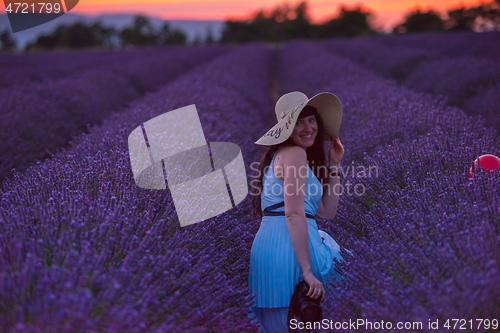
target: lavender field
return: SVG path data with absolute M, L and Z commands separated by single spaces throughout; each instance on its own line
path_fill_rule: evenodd
M 500 129 L 500 119 L 497 106 L 500 101 L 500 66 L 498 60 L 500 56 L 500 34 L 493 32 L 479 34 L 471 32 L 449 33 L 411 34 L 407 36 L 379 36 L 372 38 L 348 39 L 336 39 L 322 43 L 326 49 L 338 55 L 346 57 L 358 63 L 362 66 L 385 77 L 394 79 L 403 85 L 418 91 L 426 92 L 438 97 L 444 97 L 449 105 L 457 106 L 465 111 L 469 115 L 481 115 L 489 126 L 496 129 Z
M 260 222 L 252 217 L 251 195 L 235 208 L 208 220 L 181 229 L 169 191 L 141 189 L 134 183 L 126 138 L 135 127 L 156 116 L 189 104 L 196 104 L 207 141 L 229 141 L 241 146 L 249 182 L 253 177 L 252 165 L 265 150 L 253 143 L 275 122 L 273 109 L 276 96 L 298 89 L 310 96 L 323 90 L 335 93 L 343 103 L 344 115 L 340 136 L 346 151 L 342 165 L 345 171 L 376 167 L 377 173 L 347 172 L 341 181 L 346 190 L 341 196 L 338 213 L 333 220 L 318 219 L 319 228 L 328 231 L 346 250 L 339 268 L 345 278 L 328 286 L 323 316 L 335 322 L 364 319 L 374 322 L 423 322 L 423 328 L 406 331 L 449 332 L 447 328 L 429 329 L 428 321 L 461 318 L 474 323 L 469 332 L 498 331 L 478 324 L 477 319 L 500 319 L 500 171 L 485 173 L 479 168 L 470 180 L 467 173 L 474 160 L 482 154 L 500 155 L 498 91 L 500 87 L 498 64 L 500 54 L 492 43 L 500 34 L 482 34 L 475 38 L 467 34 L 429 35 L 429 48 L 425 48 L 426 35 L 391 36 L 321 42 L 292 41 L 280 47 L 258 44 L 129 51 L 125 54 L 106 54 L 113 65 L 105 66 L 95 58 L 73 55 L 67 66 L 43 66 L 51 57 L 30 58 L 26 67 L 24 56 L 1 55 L 11 66 L 0 66 L 1 77 L 24 66 L 26 70 L 15 82 L 0 86 L 0 121 L 2 149 L 0 159 L 0 332 L 258 332 L 258 327 L 247 317 L 252 298 L 247 287 L 250 248 Z M 431 76 L 451 78 L 446 85 Z M 356 331 L 399 331 L 361 328 Z
M 124 54 L 119 56 L 111 54 L 114 59 L 108 59 L 110 53 L 102 52 L 101 59 L 88 57 L 85 53 L 80 58 L 71 53 L 56 56 L 55 60 L 67 64 L 67 76 L 49 76 L 41 81 L 34 80 L 30 72 L 37 71 L 29 66 L 20 68 L 17 64 L 9 68 L 19 68 L 15 78 L 24 78 L 23 81 L 0 90 L 0 141 L 4 143 L 0 149 L 0 155 L 6 157 L 0 161 L 0 179 L 6 177 L 11 169 L 25 170 L 33 160 L 46 157 L 67 144 L 68 140 L 86 130 L 88 124 L 97 124 L 108 115 L 118 111 L 132 101 L 147 93 L 155 90 L 185 72 L 226 51 L 229 47 L 200 47 L 191 49 L 179 47 L 166 50 L 141 50 Z M 61 66 L 53 65 L 44 54 L 37 64 L 38 68 L 52 69 L 55 74 Z M 94 64 L 89 70 L 81 69 L 92 60 Z M 8 58 L 5 62 L 15 62 Z M 5 75 L 10 78 L 11 72 Z

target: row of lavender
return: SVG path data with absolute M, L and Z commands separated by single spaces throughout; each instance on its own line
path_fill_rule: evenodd
M 497 31 L 478 33 L 467 31 L 457 31 L 453 32 L 447 31 L 448 32 L 423 33 L 396 35 L 382 35 L 376 36 L 377 40 L 387 46 L 403 46 L 424 49 L 438 53 L 446 57 L 455 57 L 456 55 L 467 56 L 496 60 L 500 58 L 500 35 Z
M 449 35 L 443 34 L 424 34 L 403 36 L 382 36 L 374 38 L 333 40 L 322 44 L 329 50 L 337 54 L 347 57 L 384 76 L 394 78 L 408 87 L 416 90 L 446 97 L 450 105 L 458 106 L 471 115 L 480 115 L 485 118 L 490 126 L 494 128 L 500 128 L 500 119 L 497 115 L 500 98 L 500 66 L 498 62 L 500 58 L 500 32 L 484 34 L 458 33 Z
M 196 104 L 207 141 L 229 141 L 238 144 L 242 149 L 247 168 L 260 152 L 253 142 L 272 121 L 265 123 L 255 110 L 271 109 L 269 78 L 271 51 L 261 45 L 248 45 L 237 49 L 191 71 L 158 91 L 132 103 L 129 108 L 106 119 L 101 126 L 90 128 L 90 133 L 78 136 L 72 143 L 72 147 L 6 181 L 0 204 L 0 326 L 7 332 L 234 332 L 257 331 L 247 316 L 250 299 L 246 282 L 251 241 L 258 225 L 249 218 L 249 200 L 229 212 L 211 220 L 181 228 L 168 191 L 145 190 L 136 186 L 132 176 L 128 153 L 127 140 L 129 133 L 143 122 L 165 112 L 190 104 Z
M 274 123 L 272 117 L 257 110 L 272 110 L 268 85 L 271 52 L 258 45 L 250 45 L 237 50 L 201 67 L 107 119 L 102 126 L 90 128 L 90 135 L 81 135 L 72 143 L 73 148 L 7 181 L 0 202 L 0 325 L 10 332 L 64 331 L 252 332 L 256 329 L 247 318 L 248 291 L 246 284 L 250 246 L 259 224 L 247 215 L 251 210 L 248 198 L 235 209 L 214 219 L 184 228 L 179 227 L 168 192 L 143 190 L 136 187 L 131 175 L 126 136 L 139 124 L 157 115 L 184 105 L 196 103 L 207 141 L 232 141 L 242 148 L 247 166 L 262 152 L 252 142 Z M 425 95 L 406 90 L 312 44 L 290 44 L 280 53 L 281 93 L 299 89 L 310 95 L 325 90 L 339 94 L 345 109 L 341 138 L 347 150 L 343 165 L 378 165 L 379 174 L 360 178 L 348 173 L 343 181 L 363 185 L 367 190 L 362 196 L 343 194 L 335 226 L 326 220 L 319 224 L 354 254 L 345 256 L 345 279 L 334 287 L 325 305 L 327 318 L 340 320 L 358 318 L 398 320 L 456 317 L 461 318 L 491 317 L 498 309 L 495 279 L 498 275 L 499 179 L 477 175 L 473 182 L 467 182 L 466 170 L 474 158 L 483 153 L 499 154 L 499 142 L 478 123 L 464 117 L 460 110 L 448 108 Z
M 0 90 L 0 157 L 0 180 L 8 176 L 12 168 L 24 170 L 37 159 L 42 159 L 58 149 L 65 146 L 72 137 L 79 134 L 87 129 L 87 124 L 96 124 L 108 115 L 119 110 L 135 99 L 174 79 L 179 75 L 227 51 L 230 47 L 221 46 L 185 48 L 179 47 L 140 51 L 107 65 L 102 64 L 82 73 L 78 71 L 64 78 L 40 82 L 28 81 Z
M 151 49 L 143 49 L 145 50 L 116 51 L 82 50 L 78 51 L 58 52 L 45 52 L 26 54 L 14 54 L 10 53 L 0 54 L 0 87 L 3 88 L 19 84 L 23 84 L 30 81 L 39 82 L 65 77 L 70 75 L 97 67 L 103 67 L 107 66 L 111 63 L 130 60 L 140 56 L 147 56 L 154 51 Z
M 500 274 L 500 173 L 488 174 L 477 173 L 471 182 L 466 175 L 475 158 L 486 153 L 500 155 L 500 142 L 495 132 L 485 128 L 482 122 L 466 117 L 460 109 L 449 107 L 427 95 L 405 89 L 348 61 L 323 50 L 317 44 L 290 44 L 282 51 L 282 91 L 301 90 L 310 95 L 320 91 L 333 91 L 342 100 L 345 112 L 340 137 L 346 149 L 343 167 L 347 173 L 342 182 L 344 186 L 337 216 L 333 221 L 322 221 L 319 227 L 330 231 L 342 246 L 350 250 L 352 254 L 345 253 L 345 262 L 340 266 L 346 278 L 335 284 L 325 302 L 326 317 L 336 321 L 361 318 L 372 321 L 399 322 L 419 321 L 425 324 L 419 331 L 431 331 L 427 325 L 428 320 L 440 319 L 443 325 L 448 318 L 493 319 L 500 313 L 498 281 Z M 475 320 L 471 331 L 483 331 L 485 325 L 479 329 Z M 368 331 L 367 327 L 359 327 L 359 331 Z M 449 331 L 440 325 L 439 331 Z
M 438 59 L 453 58 L 474 58 L 495 61 L 500 58 L 500 33 L 496 32 L 486 33 L 456 32 L 458 33 L 436 34 L 429 33 L 423 34 L 389 35 L 381 35 L 363 38 L 340 38 L 319 43 L 335 53 L 347 57 L 384 76 L 394 78 L 401 82 L 405 80 L 420 63 Z

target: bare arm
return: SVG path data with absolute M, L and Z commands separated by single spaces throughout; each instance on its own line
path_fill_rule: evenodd
M 296 258 L 302 270 L 304 279 L 310 287 L 308 295 L 314 298 L 319 298 L 324 299 L 325 292 L 322 283 L 313 275 L 311 267 L 308 240 L 308 228 L 304 208 L 304 200 L 306 188 L 307 174 L 305 171 L 307 167 L 307 156 L 304 149 L 295 146 L 287 149 L 282 153 L 281 165 L 284 172 L 284 196 L 286 220 Z
M 338 205 L 339 200 L 340 188 L 339 183 L 340 185 L 340 179 L 339 175 L 334 177 L 329 177 L 328 182 L 319 205 L 318 207 L 317 214 L 322 217 L 329 219 L 333 219 L 335 217 Z
M 340 176 L 329 177 L 322 198 L 318 207 L 317 214 L 325 218 L 332 219 L 335 217 L 338 205 L 340 192 Z M 344 153 L 344 149 L 338 137 L 332 138 L 332 142 L 329 149 L 329 166 L 339 169 L 342 158 Z

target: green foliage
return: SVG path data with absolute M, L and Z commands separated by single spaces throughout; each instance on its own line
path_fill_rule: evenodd
M 374 33 L 368 22 L 370 13 L 362 11 L 360 7 L 350 10 L 342 7 L 339 17 L 323 24 L 319 25 L 311 24 L 308 15 L 308 3 L 304 1 L 299 3 L 293 8 L 288 3 L 278 5 L 272 10 L 268 12 L 261 10 L 257 12 L 251 20 L 243 21 L 226 21 L 224 30 L 222 34 L 221 42 L 232 42 L 239 43 L 255 41 L 281 42 L 293 39 L 310 39 L 327 38 L 345 36 L 355 36 Z
M 216 42 L 216 40 L 213 35 L 212 29 L 209 27 L 207 31 L 207 32 L 204 43 L 207 44 L 212 44 Z
M 154 29 L 151 24 L 148 18 L 141 15 L 137 15 L 134 20 L 134 24 L 130 27 L 125 28 L 121 31 L 119 35 L 121 39 L 122 46 L 151 46 L 156 44 L 158 36 L 155 33 Z
M 180 31 L 176 29 L 172 29 L 169 24 L 165 22 L 160 29 L 156 31 L 147 17 L 139 15 L 135 18 L 133 26 L 124 29 L 120 32 L 121 44 L 123 46 L 152 46 L 174 44 L 184 45 L 186 42 L 186 36 Z
M 453 30 L 471 30 L 475 27 L 485 30 L 489 30 L 493 29 L 500 30 L 500 0 L 494 0 L 490 3 L 485 3 L 478 6 L 469 8 L 467 9 L 462 7 L 455 10 L 448 11 L 449 20 L 446 23 L 447 28 Z
M 472 30 L 475 19 L 476 21 L 477 14 L 472 10 L 463 8 L 459 8 L 459 9 L 448 11 L 449 20 L 448 20 L 447 24 L 450 29 L 457 30 Z
M 186 38 L 185 34 L 180 31 L 176 29 L 172 29 L 169 25 L 168 23 L 164 23 L 159 32 L 157 40 L 157 44 L 162 45 L 175 44 L 182 45 L 186 44 Z
M 0 35 L 0 51 L 9 51 L 15 48 L 15 42 L 9 30 L 10 29 L 5 29 Z
M 333 19 L 320 26 L 316 27 L 320 38 L 347 37 L 351 37 L 372 34 L 376 32 L 370 27 L 369 20 L 371 16 L 371 12 L 363 11 L 361 7 L 357 7 L 351 10 L 346 9 L 345 7 L 341 7 L 341 11 L 338 18 Z
M 90 25 L 80 22 L 78 22 L 70 26 L 63 25 L 58 27 L 52 34 L 38 37 L 34 43 L 30 43 L 27 47 L 28 50 L 37 49 L 49 49 L 62 48 L 77 49 L 99 47 L 109 47 L 111 44 L 111 39 L 114 33 L 114 29 L 110 28 L 106 28 L 97 23 Z
M 396 33 L 415 32 L 420 32 L 439 31 L 444 29 L 444 21 L 437 12 L 431 10 L 427 12 L 421 12 L 420 10 L 416 10 L 409 13 L 406 17 L 406 22 L 400 25 L 395 27 L 393 31 Z
M 109 48 L 118 46 L 125 47 L 134 47 L 155 46 L 171 44 L 179 44 L 184 45 L 186 42 L 186 36 L 180 31 L 172 28 L 166 23 L 158 30 L 155 29 L 148 18 L 141 15 L 136 16 L 132 25 L 118 32 L 113 28 L 108 28 L 104 27 L 99 23 L 93 23 L 91 26 L 81 22 L 78 22 L 70 26 L 63 25 L 58 27 L 54 32 L 48 35 L 40 36 L 34 43 L 30 43 L 25 49 L 29 50 L 70 49 L 97 48 Z M 4 32 L 0 37 L 2 42 L 2 50 L 4 44 L 3 40 L 9 41 L 8 32 Z
M 448 11 L 448 17 L 445 21 L 435 11 L 421 12 L 420 10 L 414 11 L 408 14 L 404 23 L 394 27 L 393 31 L 396 33 L 434 31 L 445 30 L 500 30 L 500 0 L 494 0 L 489 3 L 484 3 L 478 6 L 467 8 L 463 7 Z

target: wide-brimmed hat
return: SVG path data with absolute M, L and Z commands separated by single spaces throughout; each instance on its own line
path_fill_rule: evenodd
M 334 94 L 327 92 L 323 92 L 316 95 L 309 99 L 304 93 L 296 91 L 285 94 L 279 98 L 275 107 L 275 111 L 278 123 L 259 139 L 255 143 L 259 145 L 268 146 L 279 144 L 287 140 L 290 136 L 300 113 L 305 106 L 309 105 L 315 107 L 322 120 L 325 129 L 324 140 L 330 140 L 338 135 L 342 119 L 342 106 L 340 101 Z

